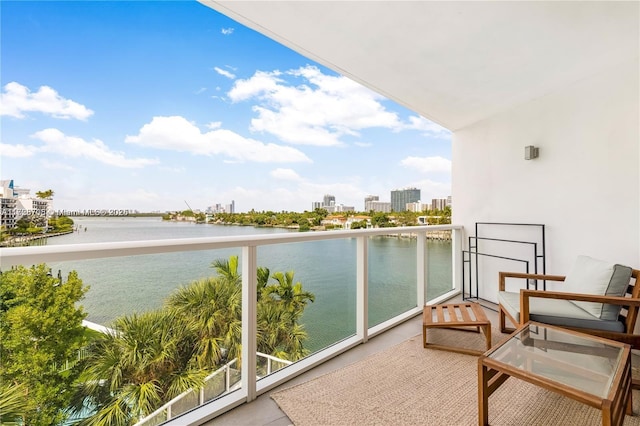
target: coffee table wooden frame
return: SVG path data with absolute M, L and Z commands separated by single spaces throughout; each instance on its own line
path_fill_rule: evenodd
M 424 348 L 429 348 L 445 350 L 472 355 L 481 355 L 484 351 L 427 343 L 427 329 L 432 328 L 448 328 L 479 333 L 481 330 L 484 334 L 486 343 L 486 350 L 491 349 L 491 323 L 487 318 L 481 306 L 477 303 L 471 302 L 466 303 L 431 305 L 426 305 L 423 310 L 423 344 Z
M 479 425 L 483 426 L 488 425 L 488 398 L 510 377 L 514 377 L 602 410 L 602 426 L 623 425 L 625 413 L 630 398 L 631 386 L 631 366 L 630 345 L 566 329 L 533 322 L 528 322 L 514 332 L 508 339 L 478 358 L 478 413 Z M 551 329 L 557 329 L 570 334 L 574 334 L 586 339 L 601 341 L 609 345 L 622 347 L 623 350 L 619 365 L 612 382 L 609 393 L 604 399 L 594 395 L 548 379 L 527 371 L 519 369 L 488 357 L 491 353 L 506 343 L 522 330 L 530 325 L 536 325 Z

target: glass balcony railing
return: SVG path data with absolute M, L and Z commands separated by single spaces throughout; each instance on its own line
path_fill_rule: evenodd
M 237 328 L 237 342 L 216 337 L 219 351 L 216 369 L 211 368 L 200 384 L 145 412 L 139 412 L 131 422 L 141 425 L 154 425 L 179 419 L 177 424 L 195 424 L 214 417 L 244 402 L 248 402 L 278 385 L 421 312 L 424 303 L 433 303 L 460 294 L 461 248 L 461 227 L 452 225 L 298 233 L 275 233 L 256 235 L 43 246 L 1 249 L 0 266 L 4 271 L 14 265 L 31 265 L 45 263 L 63 275 L 74 269 L 91 289 L 83 303 L 89 322 L 109 327 L 120 317 L 157 309 L 170 303 L 186 306 L 192 294 L 184 289 L 194 282 L 201 282 L 202 288 L 211 287 L 211 281 L 221 270 L 212 267 L 212 261 L 220 261 L 236 274 L 238 293 L 234 299 L 224 299 L 228 309 L 237 309 L 237 318 L 231 327 Z M 262 300 L 270 297 L 289 311 L 285 314 Z M 210 317 L 213 328 L 218 310 L 202 314 L 205 322 Z M 437 238 L 430 238 L 430 232 L 437 232 Z M 182 290 L 184 299 L 175 298 Z M 263 276 L 268 268 L 266 286 Z M 452 238 L 441 238 L 447 232 Z M 237 265 L 229 261 L 237 257 Z

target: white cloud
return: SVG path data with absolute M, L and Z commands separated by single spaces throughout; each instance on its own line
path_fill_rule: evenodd
M 206 125 L 207 128 L 212 130 L 215 129 L 221 128 L 222 122 L 218 121 L 216 122 L 211 122 Z
M 193 93 L 198 94 L 200 94 L 206 91 L 207 89 L 206 87 L 202 87 Z
M 293 144 L 324 146 L 335 146 L 342 145 L 341 137 L 345 135 L 358 136 L 360 130 L 367 128 L 385 128 L 399 131 L 405 127 L 396 113 L 387 111 L 381 102 L 385 98 L 345 77 L 325 75 L 315 66 L 307 66 L 284 73 L 277 71 L 270 72 L 258 71 L 250 78 L 245 80 L 237 80 L 227 95 L 234 102 L 253 100 L 260 102 L 252 108 L 258 115 L 251 120 L 252 130 L 272 134 L 284 141 Z M 295 81 L 289 84 L 284 77 L 290 78 Z
M 355 142 L 354 145 L 360 147 L 365 148 L 373 146 L 373 144 L 368 142 Z
M 15 145 L 0 143 L 0 155 L 3 157 L 18 158 L 22 158 L 29 157 L 33 155 L 39 150 L 36 146 L 19 144 Z
M 226 70 L 222 69 L 218 67 L 214 67 L 214 70 L 219 74 L 230 79 L 235 79 L 236 77 L 234 74 Z
M 451 186 L 450 182 L 438 182 L 431 180 L 428 179 L 412 182 L 411 185 L 421 189 L 421 201 L 426 204 L 435 198 L 445 198 L 451 195 Z
M 222 28 L 221 30 L 221 33 L 224 35 L 229 35 L 233 33 L 234 32 L 234 28 L 230 27 L 226 28 Z
M 35 133 L 31 136 L 43 142 L 44 146 L 40 150 L 46 152 L 56 153 L 63 156 L 76 158 L 81 157 L 92 159 L 113 166 L 127 168 L 140 168 L 148 165 L 157 164 L 159 160 L 140 158 L 130 159 L 125 157 L 124 153 L 110 150 L 108 146 L 99 140 L 88 142 L 79 137 L 69 136 L 57 129 L 49 128 Z
M 257 71 L 251 78 L 244 80 L 243 79 L 236 81 L 233 87 L 228 93 L 228 95 L 233 102 L 248 100 L 254 97 L 263 96 L 270 94 L 275 93 L 282 88 L 285 81 L 279 78 L 282 73 L 278 71 L 269 72 Z
M 402 160 L 400 164 L 404 166 L 418 171 L 422 173 L 451 173 L 451 161 L 442 157 L 437 156 L 435 157 L 415 157 L 411 156 Z
M 125 142 L 160 149 L 187 152 L 199 155 L 222 155 L 235 161 L 272 162 L 312 162 L 305 154 L 295 148 L 278 145 L 271 143 L 264 143 L 253 139 L 247 138 L 228 130 L 216 128 L 204 133 L 193 123 L 180 116 L 172 116 L 168 117 L 154 117 L 150 123 L 144 125 L 136 136 L 127 136 Z
M 450 136 L 451 132 L 447 129 L 423 117 L 419 116 L 409 116 L 409 122 L 404 128 L 412 130 L 417 130 L 429 135 L 433 135 Z
M 73 119 L 85 120 L 93 114 L 93 111 L 78 103 L 62 97 L 53 89 L 47 86 L 41 86 L 37 92 L 32 92 L 26 87 L 16 82 L 12 82 L 5 85 L 3 93 L 0 94 L 0 115 L 6 115 L 17 118 L 24 118 L 26 112 L 38 112 L 50 115 L 56 118 L 66 119 L 75 118 Z
M 277 179 L 283 180 L 298 181 L 301 179 L 297 172 L 291 169 L 279 168 L 270 172 L 271 176 Z
M 72 171 L 76 169 L 73 166 L 59 162 L 46 159 L 42 159 L 40 162 L 43 167 L 43 168 L 53 170 L 61 170 Z
M 186 172 L 186 169 L 183 167 L 174 167 L 164 166 L 160 166 L 159 168 L 160 170 L 169 172 L 174 173 L 182 173 Z
M 142 211 L 152 211 L 160 209 L 169 197 L 167 193 L 162 196 L 155 192 L 145 189 L 137 188 L 119 187 L 117 191 L 113 191 L 109 189 L 89 185 L 82 187 L 81 191 L 76 188 L 73 191 L 68 189 L 62 188 L 56 191 L 54 209 L 122 209 L 133 210 L 138 209 Z M 81 196 L 74 196 L 68 194 L 81 194 Z

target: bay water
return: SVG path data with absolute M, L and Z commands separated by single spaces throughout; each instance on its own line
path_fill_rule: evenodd
M 61 271 L 63 278 L 72 270 L 76 270 L 83 281 L 90 288 L 82 302 L 89 321 L 108 326 L 117 317 L 161 307 L 166 297 L 178 288 L 196 280 L 216 275 L 211 263 L 217 259 L 228 259 L 232 254 L 241 258 L 241 248 L 146 255 L 50 263 L 54 275 Z M 315 294 L 315 302 L 308 305 L 302 319 L 309 337 L 305 345 L 313 352 L 354 334 L 356 325 L 356 238 L 260 246 L 257 251 L 258 266 L 268 267 L 271 272 L 295 271 L 294 280 L 302 283 L 304 289 Z M 375 325 L 416 306 L 416 240 L 411 238 L 385 237 L 370 237 L 369 242 L 369 326 Z M 98 218 L 82 217 L 73 219 L 79 231 L 45 240 L 47 245 L 126 241 L 269 234 L 295 231 L 278 228 L 203 224 L 163 221 L 158 217 L 126 218 L 114 217 Z M 428 271 L 427 298 L 431 299 L 451 289 L 451 243 L 447 241 L 428 241 Z

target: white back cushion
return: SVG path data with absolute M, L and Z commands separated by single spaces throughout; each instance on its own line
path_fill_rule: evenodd
M 623 296 L 629 283 L 631 272 L 631 268 L 625 267 L 586 256 L 578 256 L 572 269 L 566 277 L 563 290 L 567 292 L 600 295 L 605 295 Z M 603 314 L 603 304 L 599 303 L 575 301 L 574 303 L 597 318 L 601 318 Z M 618 306 L 610 306 L 614 310 L 607 317 L 611 316 L 614 318 L 602 318 L 605 319 L 615 319 L 619 310 Z M 624 278 L 620 273 L 625 271 Z M 628 269 L 628 275 L 625 273 Z

